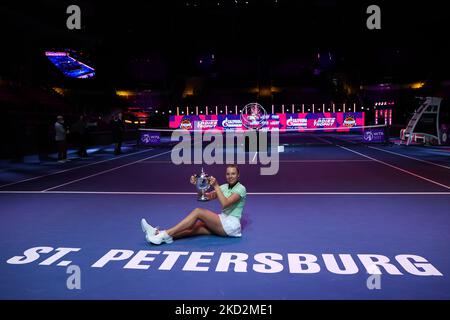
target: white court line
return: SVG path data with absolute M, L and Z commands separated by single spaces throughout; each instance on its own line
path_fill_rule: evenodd
M 418 161 L 432 165 L 433 165 L 444 168 L 445 169 L 450 169 L 450 167 L 432 162 L 425 160 L 409 156 L 395 152 L 383 149 L 368 145 L 369 148 L 381 151 L 399 156 L 407 158 Z M 352 144 L 358 144 L 358 143 L 353 141 L 349 141 L 342 139 L 338 137 L 332 137 L 334 138 L 345 142 L 349 142 Z
M 300 163 L 305 162 L 316 162 L 320 163 L 335 162 L 372 162 L 372 160 L 360 159 L 320 159 L 316 160 L 310 159 L 312 160 L 281 160 L 277 162 L 295 163 L 300 162 Z
M 320 141 L 324 142 L 328 144 L 333 145 L 333 143 L 321 137 L 313 136 L 315 138 Z
M 107 170 L 101 171 L 97 173 L 74 180 L 55 186 L 41 191 L 39 192 L 47 192 L 54 189 L 71 184 L 77 182 L 93 177 L 109 172 L 128 166 L 138 163 L 142 161 L 150 159 L 155 157 L 172 152 L 172 149 L 168 151 L 164 152 L 139 160 L 129 163 L 116 167 Z
M 425 163 L 433 165 L 444 168 L 445 169 L 450 169 L 450 167 L 432 162 L 425 160 L 409 156 L 395 152 L 386 150 L 379 148 L 371 146 L 367 146 L 370 148 L 374 149 L 388 153 L 411 159 Z
M 250 191 L 249 195 L 450 195 L 450 192 L 267 192 L 251 193 Z
M 429 161 L 416 158 L 399 153 L 371 146 L 366 146 L 370 148 L 388 153 L 389 153 L 402 157 L 418 161 L 422 162 L 436 166 L 446 169 L 450 169 L 450 167 L 445 166 L 441 164 L 436 163 Z M 347 140 L 341 139 L 337 137 L 334 137 L 335 139 L 340 140 L 346 142 L 348 142 Z M 350 142 L 350 143 L 354 144 L 358 144 L 357 142 L 351 141 Z M 323 139 L 323 141 L 329 142 L 327 140 Z
M 419 175 L 409 171 L 390 164 L 382 161 L 363 154 L 358 152 L 339 145 L 337 145 L 337 146 L 350 152 L 352 152 L 361 156 L 372 160 L 385 165 L 416 177 L 426 181 L 448 189 L 450 189 L 450 186 L 445 185 L 435 181 Z
M 350 143 L 356 145 L 356 144 L 360 144 L 361 143 L 350 140 L 345 140 L 341 138 L 333 136 L 332 138 L 333 138 L 337 140 L 344 141 L 342 142 Z
M 450 192 L 404 192 L 401 191 L 397 192 L 250 192 L 246 194 L 251 195 L 260 196 L 267 195 L 278 195 L 282 196 L 301 195 L 450 195 Z M 120 191 L 49 191 L 45 192 L 39 191 L 0 191 L 0 194 L 77 194 L 110 195 L 191 195 L 196 195 L 196 192 L 152 192 L 138 191 L 134 192 Z
M 152 148 L 132 153 L 126 155 L 120 156 L 113 158 L 99 161 L 67 169 L 39 176 L 26 179 L 6 184 L 2 185 L 0 185 L 0 188 L 17 184 L 24 182 L 35 180 L 41 178 L 58 174 L 71 171 L 73 170 L 82 168 L 97 164 L 115 160 L 133 155 L 139 154 L 145 152 L 147 152 L 154 149 Z

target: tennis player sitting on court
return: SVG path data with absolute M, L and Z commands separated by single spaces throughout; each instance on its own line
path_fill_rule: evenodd
M 213 234 L 221 236 L 241 237 L 241 227 L 240 220 L 246 199 L 246 189 L 239 181 L 239 168 L 235 165 L 228 165 L 226 171 L 226 177 L 227 183 L 220 186 L 215 178 L 211 176 L 209 181 L 210 185 L 214 187 L 214 190 L 206 194 L 209 199 L 218 199 L 222 207 L 222 214 L 217 214 L 207 209 L 199 208 L 195 209 L 180 222 L 172 228 L 161 231 L 147 223 L 145 219 L 140 220 L 142 229 L 146 234 L 146 238 L 148 242 L 158 245 L 162 243 L 172 243 L 174 239 L 197 235 L 208 235 Z M 196 184 L 196 176 L 192 176 L 189 181 L 193 184 Z

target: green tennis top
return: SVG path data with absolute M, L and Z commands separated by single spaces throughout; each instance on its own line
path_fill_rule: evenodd
M 240 200 L 232 205 L 228 207 L 223 209 L 222 212 L 223 214 L 230 215 L 236 217 L 240 219 L 241 218 L 246 199 L 246 188 L 239 182 L 238 182 L 230 189 L 228 184 L 224 184 L 220 186 L 220 188 L 226 198 L 230 197 L 233 193 L 240 195 Z

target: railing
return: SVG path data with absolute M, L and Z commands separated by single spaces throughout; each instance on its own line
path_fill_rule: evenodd
M 364 111 L 364 106 L 357 106 L 356 103 L 324 104 L 326 103 L 312 104 L 282 104 L 272 105 L 266 109 L 267 112 L 276 113 L 312 113 L 335 112 L 353 112 Z M 173 108 L 169 108 L 167 115 L 208 115 L 231 114 L 240 114 L 245 105 L 210 105 L 200 106 L 196 105 L 194 106 L 178 106 Z

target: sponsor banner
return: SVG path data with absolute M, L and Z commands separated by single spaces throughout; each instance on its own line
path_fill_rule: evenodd
M 217 115 L 186 115 L 184 116 L 170 116 L 169 121 L 169 128 L 174 129 L 199 130 L 220 129 L 220 127 L 218 124 L 218 120 Z
M 142 145 L 159 145 L 161 141 L 160 132 L 150 132 L 140 131 L 140 135 L 139 144 Z
M 368 128 L 370 129 L 365 129 L 362 134 L 362 138 L 364 143 L 381 143 L 385 142 L 385 135 L 384 128 Z
M 229 115 L 225 116 L 219 115 L 218 118 L 218 123 L 223 129 L 224 130 L 245 130 L 245 126 L 244 128 L 243 125 L 239 115 Z
M 266 117 L 267 117 L 266 122 L 265 128 L 266 128 L 269 130 L 280 130 L 282 126 L 282 124 L 280 120 L 280 115 L 278 114 L 267 114 Z
M 194 129 L 197 130 L 203 130 L 214 129 L 218 126 L 217 125 L 218 120 L 200 120 L 194 122 Z
M 364 112 L 338 112 L 336 113 L 301 113 L 269 114 L 266 115 L 267 120 L 263 129 L 267 130 L 290 131 L 295 130 L 300 132 L 306 129 L 314 129 L 318 128 L 325 129 L 330 129 L 330 131 L 349 131 L 351 127 L 364 126 L 365 122 L 364 117 Z M 242 123 L 240 115 L 201 115 L 197 116 L 191 115 L 185 116 L 171 116 L 169 125 L 171 129 L 204 130 L 214 129 L 222 131 L 233 130 L 243 131 L 248 130 Z
M 305 113 L 283 114 L 279 114 L 280 118 L 280 131 L 285 131 L 286 129 L 290 131 L 294 130 L 301 132 L 306 130 L 304 129 L 331 129 L 328 131 L 349 131 L 351 127 L 364 126 L 364 112 L 338 112 L 336 113 Z
M 308 126 L 308 122 L 306 118 L 299 118 L 294 116 L 296 115 L 290 115 L 288 119 L 286 119 L 286 128 L 293 129 L 298 129 L 307 128 Z

